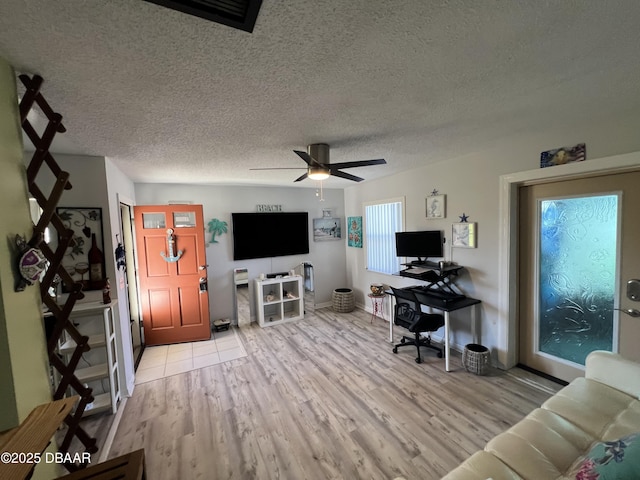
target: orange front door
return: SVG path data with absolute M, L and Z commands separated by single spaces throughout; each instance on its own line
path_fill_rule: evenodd
M 134 206 L 134 213 L 140 285 L 141 310 L 146 345 L 155 345 L 210 339 L 209 305 L 208 301 L 203 214 L 202 205 L 168 205 L 166 206 Z

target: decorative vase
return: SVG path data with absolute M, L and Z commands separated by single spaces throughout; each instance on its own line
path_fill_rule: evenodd
M 373 295 L 378 296 L 380 296 L 384 294 L 384 285 L 380 283 L 373 283 L 370 285 L 370 289 Z

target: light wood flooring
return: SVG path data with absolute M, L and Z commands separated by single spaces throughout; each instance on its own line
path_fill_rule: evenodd
M 360 310 L 340 315 L 325 307 L 297 322 L 264 328 L 252 325 L 238 331 L 248 355 L 243 358 L 138 385 L 126 405 L 109 456 L 113 457 L 144 447 L 149 479 L 391 479 L 402 474 L 408 479 L 438 479 L 496 435 L 525 416 L 561 387 L 515 368 L 509 372 L 495 371 L 484 377 L 468 374 L 460 365 L 459 355 L 452 358 L 453 373 L 444 372 L 444 361 L 425 351 L 425 363 L 415 364 L 415 349 L 407 347 L 394 356 L 387 340 L 388 324 L 377 318 L 371 325 L 371 314 Z M 403 332 L 396 326 L 398 338 Z

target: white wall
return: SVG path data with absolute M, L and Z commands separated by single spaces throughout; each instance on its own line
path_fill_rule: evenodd
M 448 241 L 451 235 L 451 224 L 458 221 L 463 212 L 469 216 L 469 221 L 478 223 L 478 249 L 453 249 L 453 260 L 467 269 L 456 282 L 467 295 L 483 300 L 479 312 L 479 327 L 480 341 L 494 351 L 501 348 L 500 339 L 498 288 L 499 280 L 499 177 L 505 174 L 538 168 L 540 152 L 554 148 L 586 142 L 588 159 L 598 158 L 640 150 L 640 119 L 634 118 L 596 118 L 589 129 L 577 131 L 568 125 L 556 132 L 546 133 L 523 132 L 521 136 L 505 139 L 491 150 L 441 162 L 379 180 L 353 186 L 345 190 L 345 216 L 363 215 L 363 203 L 399 196 L 406 196 L 406 230 L 444 229 Z M 357 302 L 364 304 L 365 294 L 369 292 L 369 283 L 378 282 L 395 286 L 408 286 L 417 282 L 398 277 L 367 272 L 364 249 L 347 248 L 347 276 L 356 294 Z M 469 309 L 452 313 L 452 345 L 459 349 L 472 340 L 469 325 L 471 317 Z M 425 220 L 425 199 L 434 188 L 446 196 L 446 220 Z
M 118 298 L 119 328 L 122 341 L 119 345 L 120 350 L 121 376 L 120 374 L 121 390 L 125 395 L 129 396 L 133 393 L 135 376 L 130 323 L 129 305 L 124 272 L 115 268 L 115 248 L 117 247 L 116 234 L 121 242 L 123 238 L 120 214 L 120 201 L 129 205 L 135 205 L 135 191 L 133 182 L 110 160 L 106 159 L 105 164 L 107 187 L 108 211 L 108 221 L 105 213 L 105 223 L 109 223 L 111 230 L 111 249 L 105 252 L 105 257 L 109 259 L 111 263 L 107 265 L 108 276 L 111 278 L 112 298 Z
M 131 335 L 126 291 L 120 286 L 120 273 L 116 273 L 114 252 L 116 245 L 115 234 L 121 234 L 121 227 L 118 202 L 119 195 L 135 199 L 133 184 L 113 163 L 103 157 L 55 154 L 55 159 L 63 171 L 70 172 L 69 180 L 72 185 L 71 190 L 65 190 L 58 204 L 61 207 L 98 207 L 102 209 L 103 225 L 103 236 L 106 276 L 110 279 L 113 299 L 118 298 L 118 307 L 115 312 L 118 325 L 117 343 L 119 352 L 120 372 L 120 388 L 124 395 L 130 396 L 133 390 L 134 378 L 134 364 L 131 346 Z M 102 291 L 84 291 L 85 297 L 82 301 L 102 301 Z M 40 179 L 43 191 L 47 191 L 47 181 L 51 182 L 49 188 L 53 185 L 53 176 L 44 171 Z M 25 153 L 26 158 L 30 157 L 31 153 Z
M 215 238 L 219 243 L 211 244 L 206 248 L 211 319 L 224 318 L 235 318 L 234 292 L 232 281 L 233 268 L 248 268 L 250 281 L 262 273 L 288 271 L 304 261 L 314 264 L 316 299 L 316 305 L 330 303 L 333 289 L 346 286 L 344 223 L 344 195 L 342 190 L 324 189 L 324 201 L 320 202 L 315 193 L 315 188 L 288 188 L 236 186 L 206 186 L 151 184 L 135 184 L 137 205 L 151 205 L 166 204 L 170 201 L 187 201 L 203 205 L 205 227 L 213 217 L 228 223 L 228 233 Z M 231 213 L 240 212 L 255 212 L 258 204 L 279 204 L 286 212 L 305 211 L 309 213 L 310 254 L 300 255 L 261 259 L 234 261 Z M 313 242 L 312 219 L 321 217 L 323 209 L 331 208 L 333 216 L 342 218 L 343 239 L 339 241 Z M 211 241 L 211 234 L 205 232 L 207 241 Z M 252 319 L 254 306 L 252 301 Z

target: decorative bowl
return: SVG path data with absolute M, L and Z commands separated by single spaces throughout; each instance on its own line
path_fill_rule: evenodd
M 370 285 L 370 289 L 373 295 L 383 295 L 384 293 L 384 285 L 379 283 L 374 283 Z

